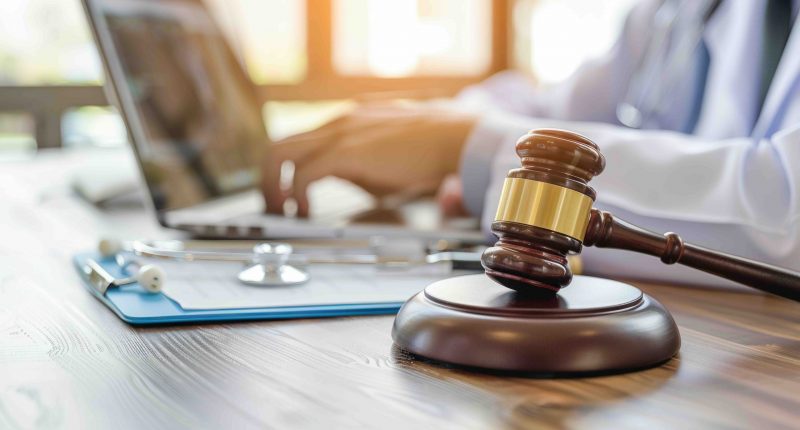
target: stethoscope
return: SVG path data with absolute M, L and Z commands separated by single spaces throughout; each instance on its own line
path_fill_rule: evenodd
M 665 100 L 679 79 L 682 79 L 691 63 L 691 59 L 702 40 L 707 23 L 721 4 L 722 0 L 708 0 L 705 6 L 701 8 L 702 13 L 692 18 L 698 21 L 696 25 L 690 26 L 690 34 L 675 41 L 677 44 L 672 48 L 669 38 L 679 20 L 680 10 L 684 5 L 674 1 L 665 1 L 657 10 L 654 20 L 654 30 L 643 57 L 634 70 L 624 97 L 616 109 L 616 117 L 621 124 L 633 128 L 642 128 L 658 116 L 665 105 Z M 672 49 L 673 55 L 668 55 Z
M 427 253 L 420 242 L 412 241 L 399 242 L 377 238 L 370 243 L 370 254 L 316 253 L 295 253 L 293 247 L 287 243 L 267 242 L 256 244 L 250 252 L 207 250 L 186 250 L 182 241 L 168 241 L 150 242 L 140 241 L 124 242 L 116 240 L 104 239 L 98 243 L 98 252 L 103 260 L 113 260 L 127 276 L 119 278 L 112 275 L 96 259 L 88 259 L 83 267 L 84 274 L 92 286 L 103 296 L 109 289 L 138 283 L 147 293 L 158 293 L 162 291 L 166 278 L 165 270 L 156 264 L 143 264 L 137 257 L 187 262 L 208 261 L 244 263 L 245 267 L 237 275 L 238 281 L 245 285 L 275 287 L 299 285 L 309 281 L 312 275 L 303 268 L 311 264 L 330 264 L 373 265 L 384 268 L 398 269 L 422 266 L 447 265 L 449 270 L 482 270 L 480 262 L 480 252 L 443 252 Z

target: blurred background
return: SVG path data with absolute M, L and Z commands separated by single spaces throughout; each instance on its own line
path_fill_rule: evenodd
M 361 93 L 389 92 L 420 98 L 446 97 L 501 70 L 513 68 L 525 72 L 544 86 L 567 78 L 583 60 L 601 55 L 611 47 L 634 0 L 206 0 L 237 52 L 251 79 L 256 83 L 272 139 L 316 127 L 350 106 Z M 79 0 L 3 0 L 0 4 L 0 159 L 30 158 L 41 148 L 121 147 L 127 140 L 123 123 L 104 95 L 102 66 Z

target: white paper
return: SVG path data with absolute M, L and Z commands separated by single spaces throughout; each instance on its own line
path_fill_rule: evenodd
M 389 269 L 368 265 L 312 265 L 305 268 L 312 276 L 308 283 L 290 286 L 251 286 L 240 283 L 236 276 L 245 267 L 239 263 L 217 262 L 179 262 L 158 260 L 157 264 L 164 268 L 166 276 L 163 292 L 185 309 L 227 309 L 321 305 L 403 302 L 435 281 L 462 274 L 448 271 L 444 266 L 407 269 Z

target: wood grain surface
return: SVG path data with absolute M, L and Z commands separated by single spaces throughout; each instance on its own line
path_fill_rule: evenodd
M 32 161 L 0 164 L 0 429 L 53 428 L 84 429 L 245 428 L 605 428 L 798 428 L 800 418 L 800 304 L 764 294 L 636 283 L 670 309 L 680 328 L 684 342 L 679 356 L 658 368 L 628 374 L 575 379 L 541 379 L 477 373 L 416 361 L 391 346 L 391 316 L 141 328 L 129 327 L 83 290 L 69 260 L 73 253 L 92 248 L 100 237 L 111 234 L 155 238 L 173 234 L 159 230 L 140 207 L 119 207 L 103 211 L 77 199 L 69 189 L 68 177 L 94 159 L 126 164 L 131 161 L 112 154 L 46 152 Z

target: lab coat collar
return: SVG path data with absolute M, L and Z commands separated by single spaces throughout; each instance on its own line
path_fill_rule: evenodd
M 746 85 L 742 88 L 741 82 L 755 80 L 759 69 L 758 60 L 753 59 L 754 52 L 759 52 L 760 39 L 753 36 L 760 31 L 764 5 L 761 2 L 745 1 L 723 1 L 716 12 L 707 23 L 703 35 L 710 56 L 709 75 L 705 90 L 702 110 L 695 133 L 700 136 L 711 138 L 726 138 L 751 135 L 758 111 L 757 85 Z
M 781 125 L 782 117 L 790 101 L 790 96 L 795 92 L 791 91 L 800 77 L 800 21 L 795 17 L 793 27 L 771 85 L 768 91 L 764 105 L 753 132 L 752 136 L 759 139 L 771 136 Z

